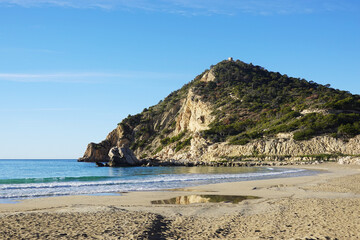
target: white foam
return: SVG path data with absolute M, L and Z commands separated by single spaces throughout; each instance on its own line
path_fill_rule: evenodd
M 234 181 L 240 181 L 256 179 L 260 179 L 268 177 L 284 176 L 305 171 L 301 169 L 267 169 L 271 172 L 257 172 L 249 173 L 227 174 L 173 174 L 151 175 L 142 176 L 141 178 L 137 177 L 132 177 L 132 179 L 122 179 L 102 181 L 76 182 L 60 182 L 40 183 L 18 184 L 6 184 L 0 185 L 0 198 L 10 198 L 14 199 L 52 196 L 89 194 L 106 193 L 126 191 L 141 191 L 158 190 L 170 188 L 177 188 L 187 186 L 191 186 L 203 184 Z

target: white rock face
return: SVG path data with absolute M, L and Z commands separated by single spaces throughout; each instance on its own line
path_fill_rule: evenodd
M 293 137 L 293 133 L 278 133 L 276 136 L 276 138 L 283 139 L 291 139 Z
M 206 103 L 201 101 L 199 97 L 192 92 L 190 89 L 187 97 L 179 112 L 180 112 L 178 117 L 176 120 L 176 128 L 175 132 L 178 133 L 182 131 L 189 130 L 193 132 L 196 132 L 208 129 L 208 125 L 215 119 L 211 114 L 211 110 L 210 106 Z
M 340 158 L 338 162 L 340 164 L 353 164 L 360 165 L 360 158 L 358 157 L 354 157 L 348 156 L 346 157 Z
M 356 155 L 360 154 L 360 135 L 347 141 L 347 142 L 327 136 L 316 137 L 310 140 L 304 141 L 296 141 L 291 138 L 281 138 L 263 139 L 252 142 L 242 146 L 240 145 L 229 145 L 226 143 L 218 143 L 212 144 L 200 137 L 195 135 L 191 141 L 191 145 L 189 150 L 184 152 L 181 151 L 177 153 L 163 152 L 160 154 L 160 158 L 167 159 L 184 159 L 208 161 L 212 161 L 219 160 L 219 157 L 224 156 L 247 156 L 256 154 L 273 156 L 275 155 L 282 156 L 286 155 L 297 156 L 306 155 L 342 153 L 346 155 Z
M 317 113 L 325 115 L 329 114 L 329 111 L 324 109 L 306 109 L 300 112 L 302 113 L 300 114 L 304 115 L 313 113 Z
M 215 76 L 213 70 L 211 69 L 210 71 L 206 72 L 200 80 L 201 81 L 206 82 L 210 82 L 215 80 Z
M 356 145 L 356 141 L 359 145 L 360 141 L 359 137 L 355 142 L 353 139 L 347 143 L 340 140 L 325 136 L 326 137 L 316 137 L 307 141 L 296 141 L 292 139 L 281 138 L 279 139 L 262 139 L 247 144 L 243 146 L 233 145 L 227 145 L 226 143 L 222 143 L 214 150 L 208 150 L 204 157 L 206 159 L 212 159 L 219 156 L 229 156 L 252 155 L 256 154 L 271 155 L 290 155 L 294 156 L 326 153 L 328 154 L 341 152 L 345 154 L 354 154 L 354 152 L 360 152 Z
M 107 135 L 106 140 L 110 141 L 113 145 L 116 145 L 117 141 L 123 137 L 123 130 L 121 126 L 119 124 L 116 128 Z

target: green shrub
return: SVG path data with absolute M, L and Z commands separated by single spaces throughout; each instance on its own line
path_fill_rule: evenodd
M 295 141 L 296 140 L 299 141 L 303 140 L 307 140 L 314 136 L 315 132 L 316 131 L 310 128 L 308 129 L 302 130 L 295 132 L 293 137 Z
M 168 137 L 165 138 L 160 140 L 161 144 L 165 146 L 167 145 L 178 141 L 184 137 L 186 133 L 186 131 L 183 131 L 181 132 L 177 135 L 170 138 Z
M 206 139 L 211 140 L 214 142 L 224 141 L 227 137 L 237 135 L 240 133 L 244 132 L 247 128 L 251 128 L 254 124 L 254 122 L 250 120 L 246 120 L 246 121 L 232 123 L 227 125 L 221 123 L 217 123 L 208 130 L 203 131 L 202 134 Z
M 359 128 L 356 126 L 360 124 L 353 124 L 347 123 L 349 124 L 342 124 L 342 125 L 338 127 L 338 134 L 342 135 L 346 137 L 353 137 L 359 134 L 360 134 L 360 128 Z
M 178 142 L 175 149 L 175 152 L 177 152 L 184 148 L 185 147 L 190 145 L 191 143 L 191 141 L 192 137 L 190 137 L 185 140 L 181 142 Z
M 158 146 L 160 147 L 157 147 L 153 153 L 154 155 L 160 152 L 163 148 L 163 146 Z
M 239 139 L 230 141 L 230 144 L 233 145 L 245 145 L 250 142 L 250 139 L 246 138 L 241 138 L 243 139 Z
M 170 143 L 170 139 L 171 138 L 167 137 L 160 140 L 160 141 L 162 145 L 168 145 Z

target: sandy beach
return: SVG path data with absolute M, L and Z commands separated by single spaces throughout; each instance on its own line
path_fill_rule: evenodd
M 360 166 L 331 163 L 301 167 L 322 170 L 318 175 L 313 176 L 215 184 L 168 191 L 150 192 L 132 192 L 106 196 L 71 196 L 33 199 L 26 200 L 13 204 L 0 204 L 0 239 L 360 239 Z M 237 203 L 225 202 L 207 202 L 206 195 L 254 196 L 258 199 L 247 199 Z M 158 203 L 173 203 L 171 204 L 153 204 L 152 200 Z M 173 198 L 173 202 L 165 201 Z

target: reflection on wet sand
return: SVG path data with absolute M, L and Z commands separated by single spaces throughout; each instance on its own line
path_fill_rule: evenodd
M 244 196 L 224 195 L 189 195 L 185 196 L 179 196 L 174 198 L 163 200 L 159 200 L 151 201 L 152 204 L 170 204 L 185 205 L 195 203 L 231 203 L 235 204 L 240 202 L 244 200 L 253 199 L 257 199 L 260 197 L 252 196 Z

